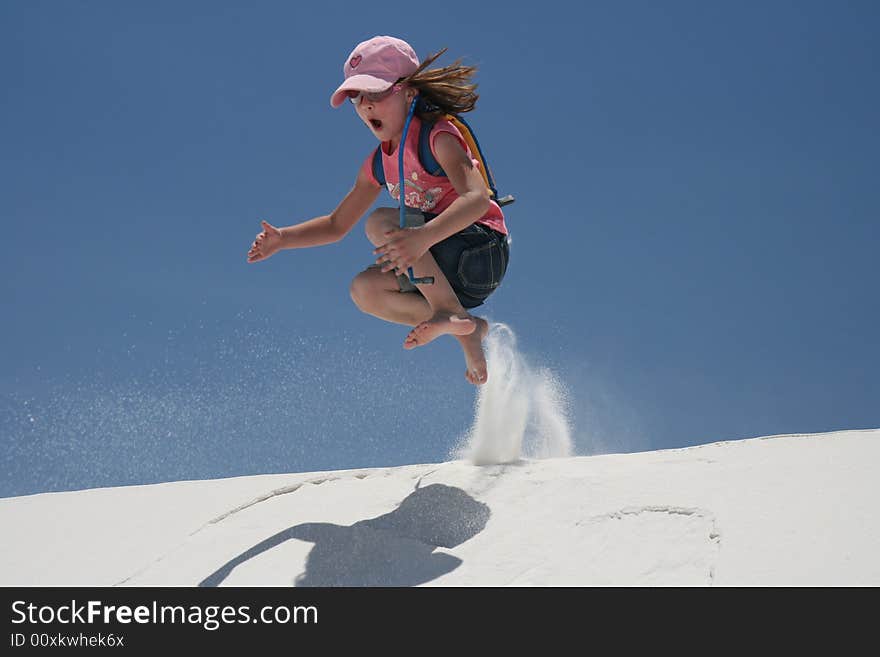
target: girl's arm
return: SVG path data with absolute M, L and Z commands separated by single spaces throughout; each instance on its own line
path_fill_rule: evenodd
M 359 172 L 354 186 L 331 214 L 317 217 L 292 226 L 281 228 L 281 248 L 287 249 L 317 246 L 339 241 L 346 236 L 361 217 L 375 201 L 382 189 L 372 182 L 361 168 Z
M 360 169 L 354 186 L 331 214 L 317 217 L 288 227 L 277 228 L 266 222 L 262 222 L 263 231 L 257 235 L 248 254 L 248 262 L 256 262 L 268 258 L 279 250 L 317 246 L 339 241 L 347 234 L 375 201 L 381 189 Z
M 438 162 L 446 173 L 458 197 L 449 207 L 421 228 L 429 238 L 431 246 L 462 230 L 484 215 L 489 208 L 490 195 L 482 176 L 456 138 L 448 132 L 441 132 L 436 137 L 434 143 L 434 153 Z

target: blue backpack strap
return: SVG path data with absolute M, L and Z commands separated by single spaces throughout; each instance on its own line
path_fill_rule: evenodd
M 376 180 L 381 187 L 386 187 L 386 181 L 382 159 L 381 148 L 381 144 L 374 153 L 372 164 L 372 172 Z
M 441 177 L 447 176 L 432 152 L 430 144 L 430 134 L 435 125 L 433 122 L 422 121 L 419 135 L 418 146 L 418 153 L 419 161 L 423 168 L 431 175 Z

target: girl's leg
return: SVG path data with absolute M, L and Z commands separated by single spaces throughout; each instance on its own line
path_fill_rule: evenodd
M 382 273 L 377 267 L 371 267 L 356 276 L 350 285 L 350 294 L 356 305 L 364 312 L 384 320 L 410 326 L 418 326 L 433 319 L 434 313 L 426 299 L 414 292 L 400 293 L 396 276 L 391 272 Z M 482 342 L 488 330 L 488 324 L 483 318 L 471 317 L 477 328 L 466 335 L 454 335 L 460 344 L 464 354 L 466 363 L 465 378 L 471 383 L 477 385 L 485 383 L 487 379 L 487 366 Z
M 419 286 L 419 291 L 433 311 L 430 317 L 417 324 L 404 341 L 404 348 L 409 349 L 426 344 L 440 335 L 447 333 L 455 335 L 466 335 L 473 332 L 476 327 L 475 320 L 461 305 L 451 286 L 429 251 L 413 265 L 413 272 L 416 277 L 434 277 L 434 284 Z M 392 228 L 399 227 L 398 211 L 390 208 L 380 208 L 367 219 L 366 229 L 367 235 L 373 244 L 377 246 L 385 242 L 385 232 Z
M 396 277 L 393 272 L 382 273 L 378 268 L 370 268 L 360 274 L 353 280 L 350 291 L 353 300 L 360 309 L 367 313 L 386 320 L 415 327 L 407 337 L 403 347 L 412 348 L 422 345 L 445 333 L 451 334 L 461 343 L 467 366 L 466 379 L 475 384 L 482 384 L 487 380 L 486 363 L 482 343 L 488 329 L 487 321 L 470 315 L 461 305 L 451 286 L 429 251 L 412 268 L 417 277 L 434 276 L 434 284 L 418 286 L 421 294 L 400 293 Z M 367 236 L 374 245 L 384 244 L 386 231 L 399 226 L 398 211 L 391 208 L 380 208 L 370 215 L 366 223 Z
M 475 318 L 466 311 L 459 301 L 445 275 L 436 262 L 432 254 L 428 252 L 413 265 L 414 277 L 433 277 L 434 284 L 419 286 L 419 290 L 433 310 L 432 316 L 414 327 L 405 340 L 403 347 L 409 349 L 424 345 L 443 334 L 448 333 L 457 336 L 467 335 L 474 332 L 476 327 Z
M 401 293 L 398 284 L 396 276 L 391 272 L 382 273 L 378 267 L 373 266 L 355 276 L 350 286 L 350 295 L 357 307 L 364 312 L 384 320 L 409 326 L 415 326 L 430 318 L 433 313 L 426 299 L 415 293 Z

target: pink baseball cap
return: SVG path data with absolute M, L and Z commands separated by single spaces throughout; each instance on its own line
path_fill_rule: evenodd
M 331 107 L 339 107 L 346 100 L 346 92 L 351 90 L 373 92 L 380 92 L 389 88 L 399 79 L 414 73 L 420 64 L 418 57 L 410 45 L 404 41 L 390 36 L 376 36 L 357 45 L 346 60 L 343 66 L 345 80 L 331 96 Z

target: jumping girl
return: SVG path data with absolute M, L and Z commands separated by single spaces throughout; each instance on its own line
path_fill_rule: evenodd
M 403 342 L 406 349 L 421 346 L 446 333 L 460 342 L 466 362 L 466 380 L 479 386 L 489 378 L 482 342 L 489 328 L 486 320 L 467 311 L 482 304 L 501 283 L 509 261 L 508 233 L 501 208 L 491 198 L 476 160 L 456 127 L 443 117 L 473 110 L 478 97 L 471 79 L 477 69 L 457 62 L 444 68 L 427 69 L 446 49 L 420 61 L 409 44 L 391 36 L 378 36 L 358 44 L 343 64 L 344 81 L 330 98 L 334 108 L 350 100 L 358 116 L 380 142 L 379 155 L 371 153 L 360 168 L 353 188 L 331 214 L 279 229 L 265 221 L 248 253 L 248 263 L 262 261 L 280 250 L 316 246 L 342 240 L 377 199 L 381 189 L 373 169 L 380 156 L 385 182 L 391 196 L 406 204 L 406 227 L 401 229 L 399 208 L 378 208 L 367 217 L 365 232 L 375 248 L 376 263 L 357 275 L 350 285 L 351 297 L 360 310 L 385 320 L 414 327 Z M 434 123 L 429 134 L 430 149 L 443 171 L 425 171 L 418 155 L 419 133 L 423 122 Z M 404 192 L 401 200 L 397 149 L 404 148 Z M 411 103 L 418 98 L 405 143 L 400 144 Z M 412 284 L 407 273 L 410 267 L 414 278 L 433 278 L 433 284 Z

